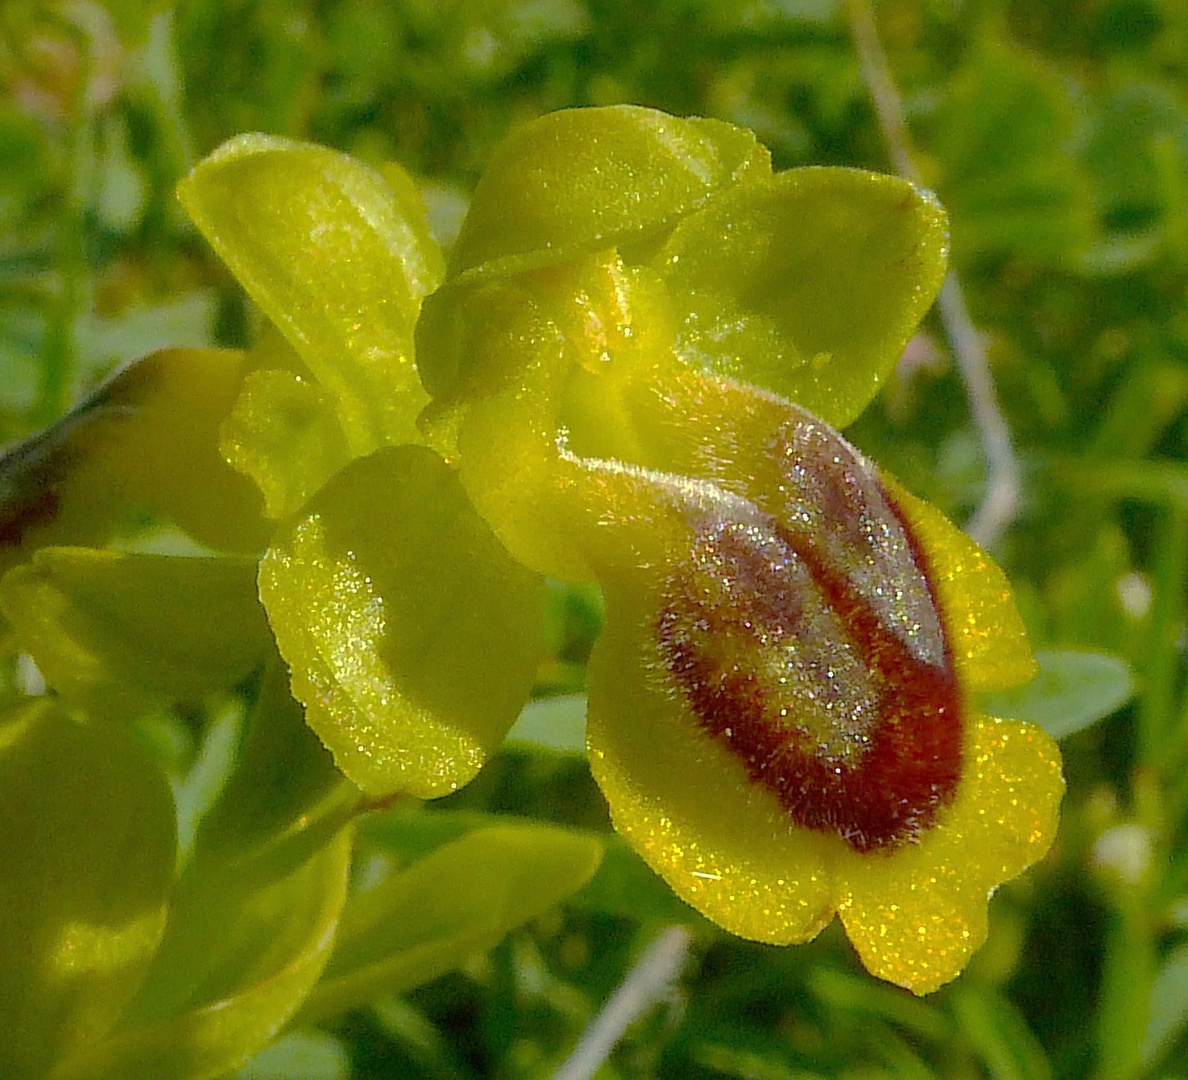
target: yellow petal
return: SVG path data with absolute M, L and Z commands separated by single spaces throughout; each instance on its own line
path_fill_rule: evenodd
M 1026 629 L 1015 605 L 1007 576 L 974 541 L 958 529 L 936 508 L 910 494 L 884 472 L 880 478 L 914 531 L 926 557 L 929 577 L 944 617 L 956 669 L 966 691 L 978 692 L 1005 689 L 1031 681 L 1038 669 L 1027 641 Z
M 259 587 L 280 651 L 292 671 L 292 694 L 305 705 L 307 722 L 330 749 L 343 773 L 370 794 L 408 793 L 424 799 L 444 795 L 469 781 L 503 738 L 529 696 L 540 652 L 543 583 L 508 556 L 468 501 L 454 473 L 429 449 L 408 446 L 381 450 L 346 467 L 277 532 L 260 568 Z
M 794 828 L 773 795 L 748 779 L 742 763 L 703 732 L 685 701 L 672 698 L 655 674 L 661 663 L 651 631 L 659 599 L 628 589 L 614 589 L 607 596 L 607 629 L 596 645 L 589 666 L 590 703 L 587 730 L 591 768 L 606 797 L 617 829 L 679 896 L 726 930 L 747 938 L 779 945 L 810 941 L 832 919 L 836 906 L 825 854 L 839 841 Z
M 220 450 L 231 465 L 254 480 L 264 495 L 266 516 L 280 520 L 296 512 L 305 501 L 350 460 L 350 452 L 331 398 L 312 378 L 305 378 L 293 371 L 267 368 L 248 373 L 232 411 L 220 428 Z
M 957 977 L 986 936 L 988 897 L 998 885 L 1018 875 L 1046 853 L 1056 833 L 1058 811 L 1064 788 L 1058 747 L 1042 730 L 1024 723 L 974 715 L 967 723 L 964 771 L 956 799 L 919 842 L 881 853 L 843 852 L 836 865 L 842 894 L 841 919 L 866 968 L 876 975 L 924 995 Z

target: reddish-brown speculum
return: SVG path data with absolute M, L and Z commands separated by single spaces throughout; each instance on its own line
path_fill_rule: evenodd
M 954 796 L 962 767 L 961 695 L 918 545 L 907 523 L 867 463 L 834 432 L 810 418 L 802 418 L 782 433 L 781 476 L 775 506 L 755 507 L 738 521 L 712 515 L 698 520 L 692 560 L 671 577 L 657 628 L 662 661 L 704 730 L 741 760 L 751 780 L 772 792 L 796 826 L 834 834 L 862 853 L 914 840 Z

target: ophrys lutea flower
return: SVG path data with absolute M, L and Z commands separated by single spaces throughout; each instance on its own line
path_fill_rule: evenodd
M 975 545 L 854 450 L 837 432 L 867 404 L 940 287 L 947 244 L 942 210 L 905 181 L 837 168 L 772 173 L 767 153 L 741 128 L 623 107 L 553 114 L 524 127 L 501 148 L 479 187 L 444 275 L 403 173 L 376 174 L 332 152 L 253 136 L 231 143 L 198 168 L 182 189 L 186 207 L 288 342 L 250 378 L 225 431 L 224 448 L 264 489 L 279 526 L 261 565 L 260 591 L 307 717 L 349 777 L 372 794 L 442 795 L 473 777 L 528 697 L 539 654 L 543 577 L 597 582 L 606 597 L 606 625 L 588 667 L 590 756 L 617 827 L 680 895 L 724 928 L 759 941 L 809 940 L 838 913 L 869 970 L 923 993 L 956 976 L 985 935 L 987 894 L 1041 856 L 1052 840 L 1062 787 L 1058 751 L 1037 728 L 978 715 L 973 694 L 1026 681 L 1034 667 L 1004 576 Z

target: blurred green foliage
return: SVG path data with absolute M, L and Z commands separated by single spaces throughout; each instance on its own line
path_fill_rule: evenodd
M 724 938 L 670 899 L 628 849 L 615 847 L 587 890 L 457 971 L 401 998 L 387 995 L 322 1029 L 299 1028 L 242 1071 L 243 1078 L 524 1077 L 544 1075 L 561 1060 L 659 925 L 686 919 L 698 943 L 678 996 L 633 1027 L 600 1076 L 703 1077 L 1175 1078 L 1188 1060 L 1188 708 L 1185 680 L 1185 596 L 1188 544 L 1188 5 L 1172 0 L 882 0 L 876 13 L 924 174 L 952 213 L 954 260 L 988 349 L 1025 478 L 1023 514 L 995 552 L 1014 582 L 1037 648 L 1114 652 L 1135 672 L 1136 695 L 1118 689 L 1125 668 L 1096 672 L 1099 702 L 1069 702 L 1086 725 L 1063 739 L 1069 788 L 1060 841 L 1046 862 L 996 896 L 989 942 L 959 982 L 922 1002 L 864 977 L 835 927 L 812 945 L 783 951 Z M 243 129 L 310 138 L 377 163 L 394 158 L 419 176 L 439 240 L 452 241 L 470 188 L 495 144 L 519 121 L 559 107 L 627 101 L 749 125 L 784 167 L 814 162 L 889 167 L 839 1 L 823 0 L 187 0 L 171 3 L 9 0 L 0 9 L 0 440 L 21 438 L 59 415 L 115 364 L 161 345 L 245 344 L 257 317 L 178 210 L 172 189 L 199 157 Z M 982 493 L 982 463 L 964 392 L 938 324 L 929 323 L 901 361 L 897 377 L 849 433 L 861 448 L 959 521 Z M 375 858 L 400 861 L 455 840 L 475 824 L 514 815 L 601 829 L 605 811 L 582 760 L 527 733 L 419 827 L 380 817 L 362 833 Z M 560 589 L 549 595 L 552 663 L 538 682 L 551 693 L 580 692 L 581 664 L 599 624 L 597 597 Z M 177 724 L 153 724 L 158 754 L 186 772 L 221 731 L 213 708 Z

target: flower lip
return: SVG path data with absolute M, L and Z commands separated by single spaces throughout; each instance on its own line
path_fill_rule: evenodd
M 656 629 L 664 667 L 708 735 L 739 758 L 752 782 L 769 789 L 796 826 L 837 835 L 859 853 L 894 847 L 916 839 L 955 796 L 962 769 L 962 695 L 919 549 L 901 513 L 876 479 L 869 465 L 833 431 L 821 425 L 793 431 L 783 471 L 792 489 L 785 513 L 703 514 L 693 522 L 692 558 L 669 577 Z M 821 508 L 828 508 L 832 529 L 814 527 Z M 872 580 L 888 585 L 872 594 Z

